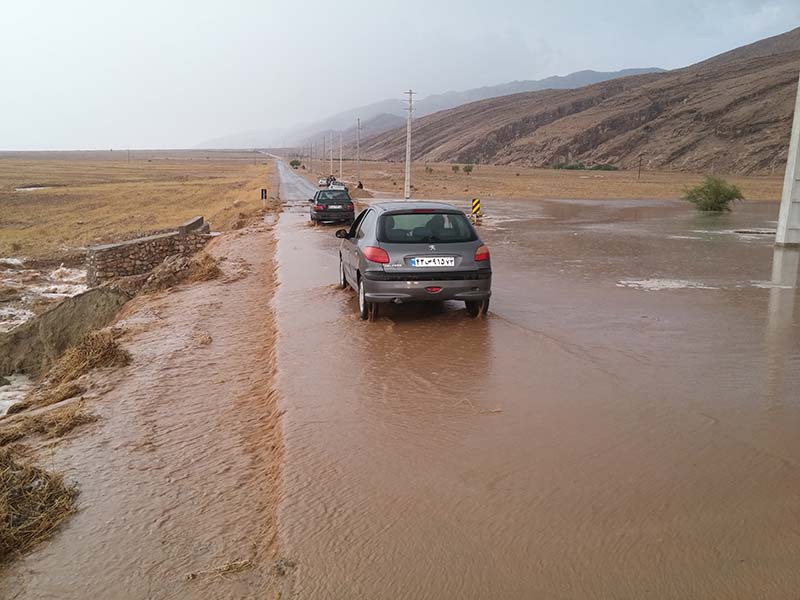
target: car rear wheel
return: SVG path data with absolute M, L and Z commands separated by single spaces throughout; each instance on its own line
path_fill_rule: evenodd
M 340 255 L 339 268 L 339 288 L 344 290 L 347 286 L 347 283 L 345 275 L 342 257 Z
M 489 303 L 489 299 L 478 301 L 465 301 L 467 313 L 468 313 L 470 317 L 476 318 L 480 317 L 485 316 L 488 311 Z
M 359 316 L 361 320 L 367 320 L 369 317 L 370 307 L 365 298 L 365 291 L 364 287 L 363 280 L 359 279 L 358 286 L 358 298 Z
M 377 319 L 379 314 L 379 303 L 367 302 L 365 297 L 365 293 L 363 281 L 359 278 L 358 287 L 358 295 L 359 315 L 362 320 L 366 320 L 373 321 Z

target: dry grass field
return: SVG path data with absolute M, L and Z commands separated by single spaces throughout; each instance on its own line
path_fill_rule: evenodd
M 0 256 L 21 256 L 37 258 L 58 258 L 83 247 L 135 236 L 141 233 L 172 227 L 196 215 L 201 215 L 211 222 L 214 230 L 237 228 L 244 219 L 261 208 L 260 189 L 268 186 L 271 196 L 275 196 L 277 177 L 274 164 L 265 156 L 245 151 L 133 151 L 129 163 L 126 151 L 104 152 L 84 152 L 0 153 Z M 41 187 L 45 189 L 15 191 L 25 187 Z
M 414 163 L 412 167 L 412 195 L 417 198 L 431 198 L 450 199 L 471 197 L 521 199 L 676 199 L 682 197 L 685 188 L 701 181 L 704 175 L 679 172 L 655 172 L 643 171 L 639 180 L 636 171 L 579 171 L 483 165 L 474 165 L 472 173 L 453 172 L 451 163 Z M 368 190 L 402 197 L 404 182 L 404 164 L 400 162 L 382 162 L 362 161 L 361 170 L 362 181 Z M 748 201 L 780 200 L 783 178 L 781 174 L 766 176 L 721 176 L 740 187 Z M 356 181 L 354 161 L 345 161 L 343 168 L 344 179 L 349 182 Z M 314 174 L 301 171 L 314 183 L 322 175 L 320 161 L 315 161 Z M 338 161 L 334 161 L 336 172 L 338 176 Z

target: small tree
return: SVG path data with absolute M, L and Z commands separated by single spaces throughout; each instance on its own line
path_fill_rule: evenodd
M 460 168 L 459 165 L 452 165 L 452 171 L 455 173 L 459 172 Z
M 706 212 L 722 212 L 731 210 L 729 204 L 736 200 L 744 200 L 744 196 L 738 187 L 714 176 L 706 176 L 703 183 L 691 188 L 686 188 L 684 198 L 695 205 L 698 210 Z
M 294 159 L 290 161 L 290 165 L 293 169 L 297 169 L 301 164 L 301 161 L 297 159 Z
M 473 170 L 473 165 L 469 164 L 465 164 L 462 169 L 468 176 Z
M 427 174 L 432 174 L 433 172 L 433 168 L 427 165 L 426 165 L 424 169 Z

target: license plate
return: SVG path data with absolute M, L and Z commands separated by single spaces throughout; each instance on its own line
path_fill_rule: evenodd
M 330 209 L 341 209 L 343 205 L 339 204 L 332 204 L 327 206 Z
M 413 257 L 410 262 L 412 267 L 449 267 L 455 266 L 455 257 Z

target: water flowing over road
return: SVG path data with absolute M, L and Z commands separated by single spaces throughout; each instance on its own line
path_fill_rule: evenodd
M 485 201 L 481 235 L 493 251 L 494 294 L 488 319 L 471 321 L 460 304 L 388 306 L 374 324 L 357 320 L 355 294 L 337 289 L 338 245 L 333 226 L 309 226 L 307 200 L 315 189 L 281 163 L 281 195 L 286 205 L 278 226 L 278 386 L 283 402 L 285 448 L 279 522 L 280 551 L 298 564 L 286 582 L 288 598 L 676 598 L 681 597 L 786 598 L 800 589 L 800 437 L 800 313 L 790 267 L 784 268 L 784 282 L 771 282 L 773 259 L 797 266 L 796 254 L 774 255 L 770 237 L 735 233 L 740 227 L 771 226 L 776 204 L 748 205 L 720 218 L 699 217 L 681 203 L 638 201 L 598 202 Z

